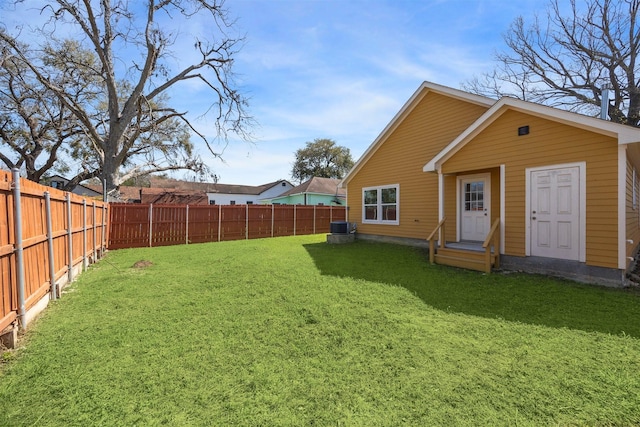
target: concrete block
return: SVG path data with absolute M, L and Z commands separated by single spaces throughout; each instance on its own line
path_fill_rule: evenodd
M 0 345 L 5 348 L 12 349 L 16 348 L 18 340 L 18 328 L 15 326 L 13 326 L 6 330 L 0 334 Z
M 355 234 L 328 234 L 327 237 L 327 243 L 332 244 L 338 244 L 351 243 L 355 241 Z

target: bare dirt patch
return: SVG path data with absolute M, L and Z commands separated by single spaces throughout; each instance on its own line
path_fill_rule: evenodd
M 146 260 L 141 260 L 134 263 L 133 267 L 136 268 L 141 269 L 149 267 L 153 265 L 154 264 L 150 261 Z

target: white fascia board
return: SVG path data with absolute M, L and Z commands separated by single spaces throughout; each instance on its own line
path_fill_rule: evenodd
M 499 117 L 504 111 L 513 110 L 532 115 L 615 138 L 618 140 L 618 144 L 627 144 L 640 142 L 640 129 L 628 126 L 551 107 L 524 101 L 513 98 L 503 97 L 468 128 L 441 151 L 423 167 L 423 172 L 433 172 L 438 170 L 441 163 L 447 160 L 464 146 L 476 135 Z

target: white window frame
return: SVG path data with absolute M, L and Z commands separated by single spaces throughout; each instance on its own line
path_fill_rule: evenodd
M 391 184 L 389 185 L 385 185 L 370 187 L 366 187 L 362 188 L 362 224 L 376 224 L 395 225 L 399 225 L 400 211 L 400 184 Z M 396 220 L 383 220 L 382 190 L 390 188 L 394 188 L 396 192 L 396 199 L 395 203 L 396 211 Z M 377 213 L 376 217 L 379 219 L 374 220 L 366 219 L 365 191 L 377 190 Z

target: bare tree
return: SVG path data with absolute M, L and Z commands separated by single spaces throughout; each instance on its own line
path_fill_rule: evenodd
M 498 65 L 493 72 L 465 83 L 462 87 L 473 92 L 494 97 L 509 96 L 559 107 L 586 114 L 595 115 L 600 109 L 604 88 L 609 88 L 610 98 L 608 114 L 612 121 L 640 127 L 640 66 L 638 62 L 640 51 L 640 26 L 638 12 L 640 8 L 640 0 L 602 0 L 568 1 L 552 0 L 548 5 L 545 19 L 536 18 L 532 25 L 527 25 L 522 17 L 516 18 L 504 38 L 510 51 L 496 54 Z
M 0 41 L 5 47 L 0 63 L 14 57 L 26 66 L 43 89 L 54 95 L 64 109 L 71 112 L 81 129 L 84 141 L 70 144 L 70 152 L 78 158 L 83 158 L 82 169 L 71 183 L 96 176 L 106 180 L 107 191 L 111 191 L 127 179 L 152 172 L 180 169 L 204 170 L 205 166 L 199 157 L 193 155 L 193 146 L 189 142 L 189 134 L 194 133 L 204 141 L 214 156 L 220 156 L 213 148 L 212 141 L 196 129 L 186 111 L 179 111 L 167 104 L 169 91 L 187 81 L 199 81 L 210 92 L 212 101 L 208 113 L 216 119 L 216 138 L 226 139 L 229 132 L 248 138 L 252 120 L 246 113 L 247 99 L 236 89 L 232 71 L 233 59 L 244 39 L 231 34 L 233 25 L 224 6 L 224 0 L 148 0 L 142 11 L 136 2 L 109 0 L 58 0 L 47 5 L 39 11 L 49 18 L 39 33 L 46 41 L 39 46 L 42 52 L 58 53 L 46 62 L 33 57 L 20 41 L 21 34 L 12 36 L 5 30 L 0 30 Z M 196 58 L 188 65 L 171 66 L 176 54 L 169 49 L 182 35 L 172 33 L 169 23 L 175 18 L 187 19 L 206 16 L 210 33 L 206 40 L 195 39 L 192 44 Z M 65 28 L 65 40 L 69 32 L 77 31 L 73 39 L 79 45 L 76 52 L 58 48 L 65 44 L 56 40 L 56 33 Z M 76 73 L 76 80 L 92 82 L 81 91 L 73 90 L 73 80 L 60 81 L 60 69 L 70 74 Z M 94 64 L 78 53 L 90 49 L 95 59 Z M 101 95 L 93 99 L 78 94 L 92 93 L 96 90 Z M 120 173 L 123 167 L 127 168 L 127 173 Z
M 36 182 L 41 181 L 48 172 L 52 170 L 62 173 L 68 172 L 68 166 L 62 159 L 61 153 L 69 154 L 69 147 L 81 144 L 82 129 L 72 111 L 51 91 L 38 82 L 26 63 L 20 58 L 11 54 L 5 45 L 0 51 L 2 60 L 0 64 L 0 146 L 8 148 L 0 152 L 0 160 L 9 168 L 23 168 L 27 178 Z M 73 93 L 76 100 L 98 97 L 97 93 L 90 93 L 85 90 L 91 77 L 85 74 L 83 80 L 72 74 L 68 74 L 62 69 L 57 69 L 55 83 L 66 88 L 67 93 Z M 47 49 L 39 59 L 44 64 L 53 65 L 51 60 L 61 53 Z M 77 46 L 70 41 L 64 49 L 74 49 L 79 54 Z M 27 45 L 21 44 L 21 51 L 31 52 Z

